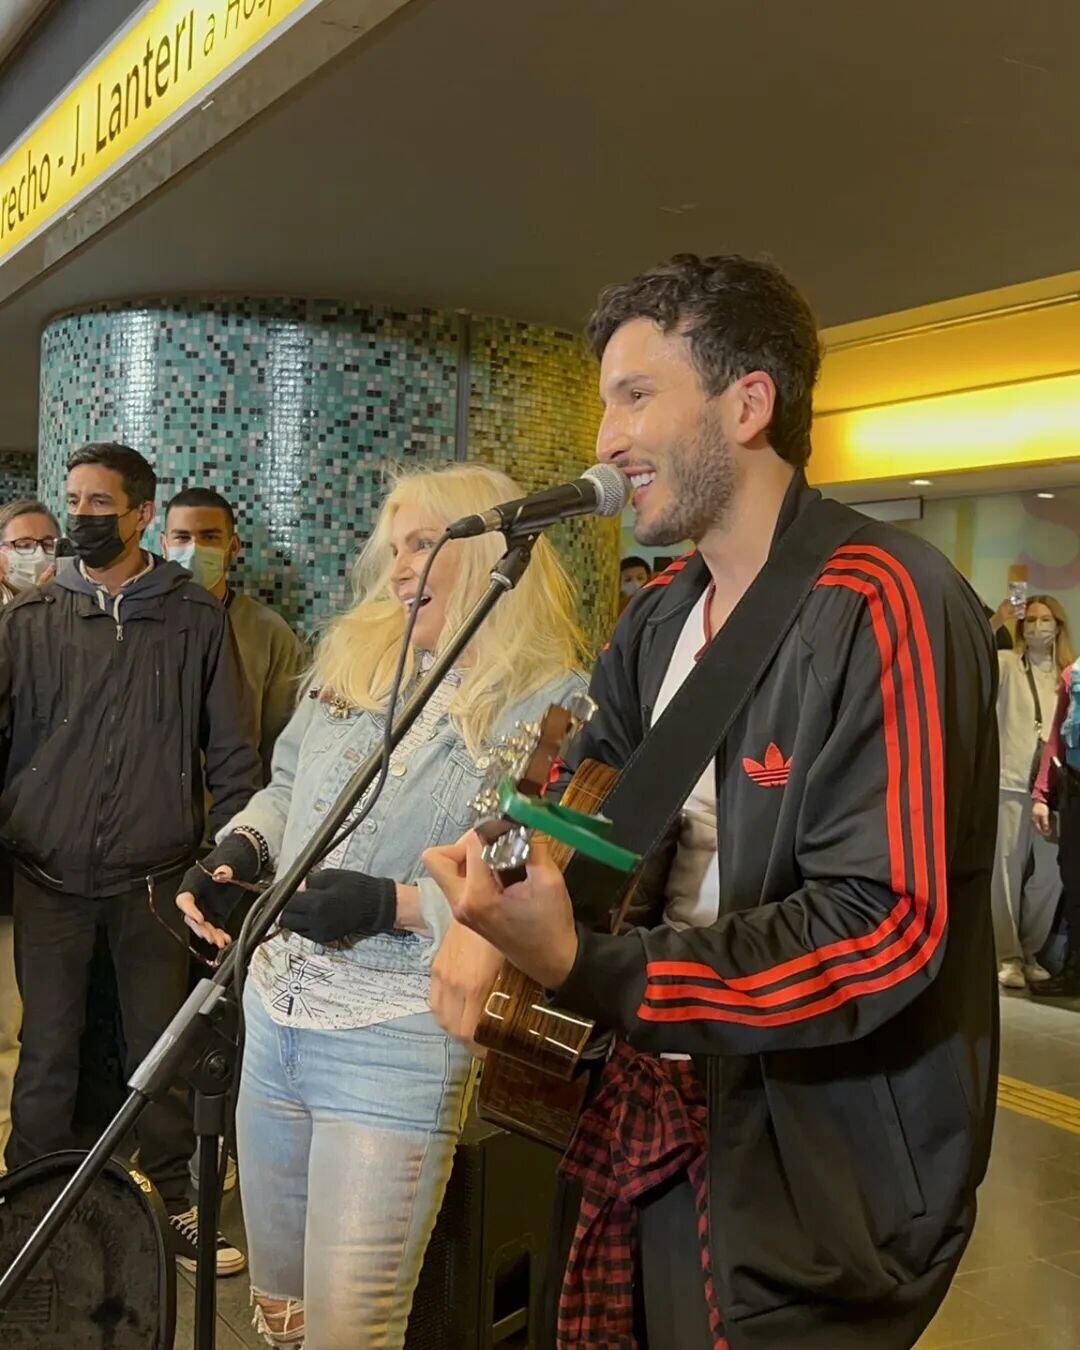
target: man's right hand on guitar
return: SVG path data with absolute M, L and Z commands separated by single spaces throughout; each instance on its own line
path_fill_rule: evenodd
M 437 1021 L 447 1033 L 467 1045 L 473 1054 L 482 1058 L 485 1051 L 472 1040 L 479 1018 L 503 961 L 501 953 L 482 937 L 454 920 L 445 935 L 431 968 L 430 1003 Z

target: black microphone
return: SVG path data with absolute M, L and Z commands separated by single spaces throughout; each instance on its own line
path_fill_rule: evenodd
M 522 498 L 499 504 L 482 513 L 463 517 L 449 526 L 447 533 L 453 539 L 466 538 L 497 530 L 509 535 L 531 534 L 560 521 L 585 514 L 612 516 L 619 514 L 628 503 L 632 490 L 629 478 L 614 466 L 597 464 L 592 467 L 579 479 L 531 494 Z

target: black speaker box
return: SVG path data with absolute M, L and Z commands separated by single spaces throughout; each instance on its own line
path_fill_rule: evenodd
M 556 1152 L 473 1118 L 466 1127 L 458 1144 L 445 1198 L 426 1256 L 414 1299 L 406 1341 L 407 1350 L 541 1350 L 535 1339 L 540 1287 L 547 1250 L 559 1157 Z

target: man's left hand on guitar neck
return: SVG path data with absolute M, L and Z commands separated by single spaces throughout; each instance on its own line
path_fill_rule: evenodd
M 533 838 L 526 880 L 502 890 L 482 858 L 482 841 L 471 830 L 454 844 L 425 851 L 422 861 L 445 894 L 456 919 L 497 947 L 518 969 L 549 989 L 556 989 L 568 978 L 578 954 L 578 937 L 571 902 L 562 873 L 553 862 L 542 840 Z

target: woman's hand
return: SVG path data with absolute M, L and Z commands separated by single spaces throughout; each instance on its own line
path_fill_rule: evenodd
M 232 911 L 244 897 L 244 892 L 231 884 L 234 880 L 250 882 L 257 878 L 260 868 L 259 852 L 255 845 L 243 835 L 235 833 L 226 836 L 202 861 L 189 868 L 182 878 L 176 900 L 185 922 L 199 937 L 221 949 L 229 945 L 231 938 L 223 926 Z
M 1043 802 L 1034 802 L 1032 809 L 1031 817 L 1033 826 L 1040 836 L 1046 839 L 1051 839 L 1053 832 L 1053 825 L 1051 813 L 1048 805 Z
M 392 930 L 396 926 L 397 908 L 397 888 L 394 880 L 373 877 L 363 872 L 339 869 L 324 869 L 310 873 L 302 887 L 291 898 L 281 913 L 281 927 L 323 946 L 353 934 L 369 936 Z
M 184 922 L 198 937 L 222 950 L 231 943 L 231 937 L 226 931 L 209 923 L 199 907 L 195 897 L 190 891 L 180 891 L 176 897 L 176 904 L 184 916 Z M 223 866 L 215 876 L 215 880 L 227 882 L 232 880 L 232 870 Z

